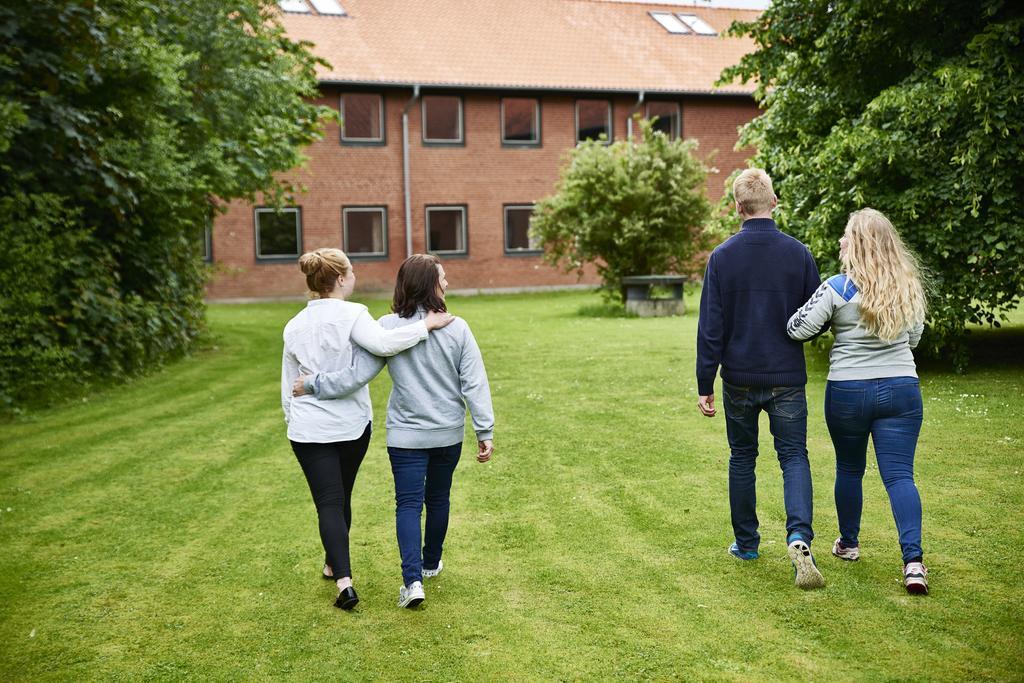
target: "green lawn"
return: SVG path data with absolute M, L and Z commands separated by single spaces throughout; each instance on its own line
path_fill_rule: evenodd
M 468 444 L 456 476 L 444 574 L 427 582 L 427 602 L 416 612 L 395 607 L 401 572 L 394 537 L 392 485 L 381 426 L 389 382 L 386 373 L 371 385 L 379 429 L 360 474 L 354 501 L 353 566 L 362 603 L 351 615 L 332 607 L 333 587 L 318 577 L 322 557 L 310 495 L 285 437 L 278 399 L 281 328 L 302 304 L 215 306 L 209 311 L 214 346 L 150 377 L 0 426 L 0 680 L 185 678 L 399 680 L 550 679 L 1024 679 L 1024 626 L 1021 552 L 1024 547 L 1024 315 L 997 334 L 977 335 L 983 354 L 966 377 L 924 367 L 925 423 L 918 451 L 917 479 L 924 502 L 924 543 L 933 595 L 911 599 L 902 589 L 895 528 L 876 468 L 869 465 L 860 563 L 843 564 L 827 553 L 837 531 L 831 491 L 834 458 L 821 413 L 827 360 L 822 350 L 809 350 L 810 451 L 815 484 L 817 559 L 829 585 L 821 592 L 795 590 L 785 552 L 781 478 L 763 417 L 759 496 L 763 540 L 761 560 L 743 564 L 730 557 L 724 418 L 703 419 L 695 407 L 694 353 L 695 305 L 683 319 L 599 318 L 578 316 L 579 307 L 599 302 L 592 293 L 453 298 L 450 307 L 471 323 L 487 362 L 497 417 L 494 461 L 477 465 Z

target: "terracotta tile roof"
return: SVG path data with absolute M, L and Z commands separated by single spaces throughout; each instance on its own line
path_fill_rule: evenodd
M 722 34 L 733 20 L 757 17 L 758 11 L 594 0 L 431 0 L 419 3 L 406 0 L 342 0 L 347 17 L 285 13 L 282 20 L 290 36 L 315 43 L 314 51 L 333 65 L 319 70 L 320 81 L 395 84 L 448 85 L 452 86 L 691 93 L 751 93 L 753 84 L 714 87 L 720 71 L 754 48 L 748 38 L 670 34 L 647 14 L 653 10 L 696 14 Z

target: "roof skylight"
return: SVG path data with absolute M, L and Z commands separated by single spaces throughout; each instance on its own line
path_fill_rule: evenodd
M 286 12 L 303 13 L 310 13 L 310 9 L 304 0 L 279 0 L 278 4 L 281 9 Z
M 310 0 L 318 13 L 322 15 L 345 16 L 346 12 L 337 0 Z
M 717 35 L 716 31 L 702 19 L 696 15 L 690 14 L 678 14 L 678 19 L 684 23 L 697 34 L 704 35 Z
M 661 25 L 670 33 L 675 34 L 687 34 L 692 32 L 691 29 L 672 13 L 666 12 L 650 12 L 650 16 Z

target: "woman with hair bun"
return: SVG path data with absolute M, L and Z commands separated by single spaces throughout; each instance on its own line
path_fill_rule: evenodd
M 368 388 L 364 385 L 349 395 L 335 400 L 320 400 L 313 396 L 292 397 L 292 383 L 302 374 L 333 371 L 349 367 L 357 347 L 379 356 L 390 356 L 414 346 L 428 337 L 429 332 L 443 327 L 454 319 L 447 311 L 432 312 L 416 324 L 390 330 L 381 328 L 364 305 L 347 301 L 355 286 L 355 275 L 350 261 L 340 249 L 325 248 L 303 254 L 299 261 L 312 297 L 305 308 L 285 325 L 281 386 L 281 399 L 290 443 L 307 480 L 318 515 L 320 536 L 325 552 L 324 578 L 335 581 L 339 591 L 334 605 L 346 610 L 352 609 L 359 600 L 352 584 L 349 552 L 349 531 L 351 524 L 351 498 L 357 472 L 367 449 L 371 433 L 372 411 Z
M 926 298 L 918 263 L 886 216 L 876 210 L 867 208 L 852 213 L 839 244 L 842 273 L 827 280 L 789 320 L 787 331 L 791 339 L 808 340 L 830 323 L 836 340 L 831 351 L 825 402 L 826 421 L 836 452 L 835 498 L 841 535 L 834 543 L 832 554 L 845 561 L 859 560 L 859 532 L 863 502 L 862 487 L 869 435 L 873 441 L 879 471 L 888 494 L 902 549 L 904 586 L 910 594 L 927 594 L 928 587 L 921 545 L 922 508 L 913 473 L 916 446 L 923 419 L 923 404 L 912 350 L 921 338 L 926 311 Z
M 387 445 L 395 484 L 396 526 L 403 582 L 399 590 L 398 607 L 413 608 L 425 601 L 423 579 L 437 576 L 443 569 L 442 552 L 448 528 L 452 479 L 462 451 L 467 407 L 470 413 L 477 442 L 476 459 L 483 464 L 493 456 L 494 416 L 488 381 L 481 353 L 467 322 L 457 317 L 453 324 L 424 343 L 386 360 L 393 384 L 387 412 Z M 382 317 L 379 323 L 388 330 L 409 329 L 436 311 L 446 311 L 445 294 L 448 284 L 444 269 L 436 255 L 416 254 L 408 258 L 399 269 L 390 315 Z M 352 367 L 344 371 L 324 372 L 297 379 L 292 388 L 296 396 L 310 392 L 321 398 L 344 397 L 373 378 L 384 367 L 384 360 L 360 351 Z M 421 519 L 424 506 L 427 515 L 421 534 Z

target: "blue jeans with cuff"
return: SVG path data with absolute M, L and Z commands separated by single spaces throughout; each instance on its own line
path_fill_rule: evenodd
M 403 582 L 407 586 L 416 581 L 422 581 L 422 568 L 436 569 L 441 559 L 443 545 L 448 527 L 452 478 L 463 448 L 461 443 L 437 448 L 409 449 L 388 446 L 388 450 L 395 484 L 396 512 L 396 530 L 402 566 Z M 421 512 L 426 506 L 425 528 L 422 537 L 420 528 Z
M 872 439 L 879 471 L 889 498 L 899 537 L 904 562 L 918 560 L 922 555 L 921 543 L 922 511 L 920 496 L 915 484 L 913 467 L 917 442 L 923 420 L 923 404 L 918 379 L 912 376 L 865 380 L 831 381 L 827 383 L 825 403 L 826 420 L 836 453 L 835 499 L 842 544 L 846 546 L 857 546 L 863 505 L 862 480 L 865 472 L 868 436 Z
M 760 540 L 756 510 L 756 481 L 755 466 L 758 453 L 758 421 L 761 411 L 766 412 L 783 476 L 784 500 L 787 517 L 787 543 L 798 537 L 809 544 L 812 540 L 813 495 L 806 440 L 807 406 L 804 386 L 762 387 L 736 386 L 723 381 L 723 404 L 725 411 L 727 436 L 731 452 L 729 463 L 729 495 L 732 524 L 736 542 L 741 551 L 757 551 Z

